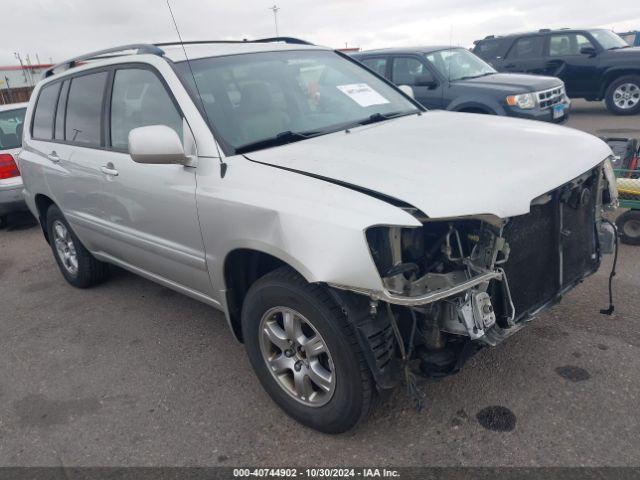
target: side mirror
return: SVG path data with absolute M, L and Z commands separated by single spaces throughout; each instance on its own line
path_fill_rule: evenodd
M 407 85 L 399 85 L 398 88 L 404 93 L 408 96 L 413 99 L 415 99 L 414 92 L 412 87 Z
M 163 125 L 154 125 L 152 126 L 146 126 L 133 129 L 129 132 L 128 141 L 129 153 L 134 162 L 146 164 L 185 164 L 189 163 L 189 159 L 179 138 L 177 133 L 170 127 Z
M 595 56 L 597 54 L 597 50 L 593 47 L 582 47 L 580 50 L 580 54 L 591 56 Z
M 415 82 L 415 86 L 426 87 L 430 88 L 430 89 L 434 88 L 438 86 L 438 82 L 430 76 L 424 75 L 416 77 Z

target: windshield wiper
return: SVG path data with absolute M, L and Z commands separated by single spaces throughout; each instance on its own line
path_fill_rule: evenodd
M 487 72 L 477 75 L 464 76 L 456 79 L 453 79 L 453 81 L 462 80 L 479 78 L 484 77 L 490 75 L 492 75 L 498 72 Z
M 385 113 L 384 114 L 377 112 L 364 119 L 354 122 L 355 125 L 366 125 L 383 121 L 393 118 L 397 118 L 403 116 L 421 113 L 419 110 L 412 110 L 410 111 L 400 111 Z
M 248 143 L 239 147 L 235 148 L 235 152 L 238 154 L 260 149 L 287 144 L 306 139 L 322 134 L 323 132 L 318 131 L 296 132 L 288 130 L 279 133 L 273 137 L 263 139 Z

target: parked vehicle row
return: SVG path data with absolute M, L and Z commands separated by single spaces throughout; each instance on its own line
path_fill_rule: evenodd
M 411 86 L 415 98 L 426 107 L 432 109 L 443 109 L 462 112 L 502 115 L 561 123 L 568 119 L 570 101 L 565 92 L 564 84 L 558 78 L 516 74 L 502 74 L 466 49 L 460 48 L 430 46 L 418 48 L 399 48 L 374 50 L 353 54 L 353 56 L 375 72 L 398 85 Z
M 558 77 L 565 83 L 567 94 L 572 98 L 583 98 L 589 100 L 604 100 L 609 110 L 614 114 L 625 115 L 640 113 L 640 47 L 632 47 L 612 31 L 601 29 L 573 30 L 569 29 L 554 30 L 544 29 L 535 32 L 498 36 L 490 36 L 475 42 L 474 53 L 502 72 L 521 72 Z
M 420 373 L 435 377 L 455 373 L 474 352 L 500 343 L 600 267 L 602 255 L 613 250 L 614 230 L 600 215 L 618 201 L 608 145 L 593 136 L 540 121 L 427 110 L 393 83 L 343 54 L 295 39 L 271 39 L 263 41 L 219 42 L 125 46 L 74 58 L 48 71 L 33 93 L 24 122 L 23 147 L 18 157 L 28 207 L 38 219 L 64 278 L 73 286 L 86 288 L 105 280 L 112 263 L 222 310 L 233 335 L 244 343 L 250 361 L 265 390 L 282 409 L 303 424 L 325 432 L 347 431 L 368 415 L 375 396 L 385 396 L 406 377 L 410 359 L 420 359 Z M 558 86 L 540 78 L 541 85 L 527 94 Z

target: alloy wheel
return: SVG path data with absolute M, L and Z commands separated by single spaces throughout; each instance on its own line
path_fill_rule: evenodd
M 640 86 L 634 83 L 625 83 L 618 86 L 613 93 L 613 101 L 618 108 L 625 110 L 631 109 L 637 106 L 640 101 Z
M 54 244 L 59 258 L 66 271 L 73 276 L 77 275 L 78 271 L 78 258 L 74 242 L 68 229 L 61 221 L 55 220 L 53 223 Z
M 308 319 L 298 312 L 290 308 L 279 306 L 270 309 L 262 316 L 259 329 L 261 353 L 267 367 L 281 388 L 297 401 L 307 406 L 320 407 L 331 400 L 336 387 L 336 376 L 334 364 L 326 343 L 320 334 Z

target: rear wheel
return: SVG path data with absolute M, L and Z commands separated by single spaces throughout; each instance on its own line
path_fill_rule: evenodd
M 55 258 L 61 272 L 69 284 L 79 288 L 86 288 L 99 283 L 106 278 L 108 270 L 107 264 L 96 260 L 82 244 L 73 231 L 57 206 L 51 205 L 47 211 L 46 222 L 49 241 Z
M 301 423 L 327 433 L 340 433 L 352 428 L 369 413 L 373 392 L 373 381 L 358 343 L 353 327 L 323 287 L 308 283 L 292 269 L 283 267 L 264 276 L 251 287 L 243 303 L 242 326 L 245 345 L 251 363 L 262 385 L 274 401 L 288 414 Z
M 640 113 L 640 76 L 636 75 L 627 75 L 614 80 L 607 89 L 605 96 L 605 102 L 608 109 L 613 113 L 619 115 L 630 115 Z
M 636 245 L 640 245 L 640 210 L 630 210 L 625 212 L 618 217 L 616 221 L 616 225 L 622 242 L 627 244 Z

